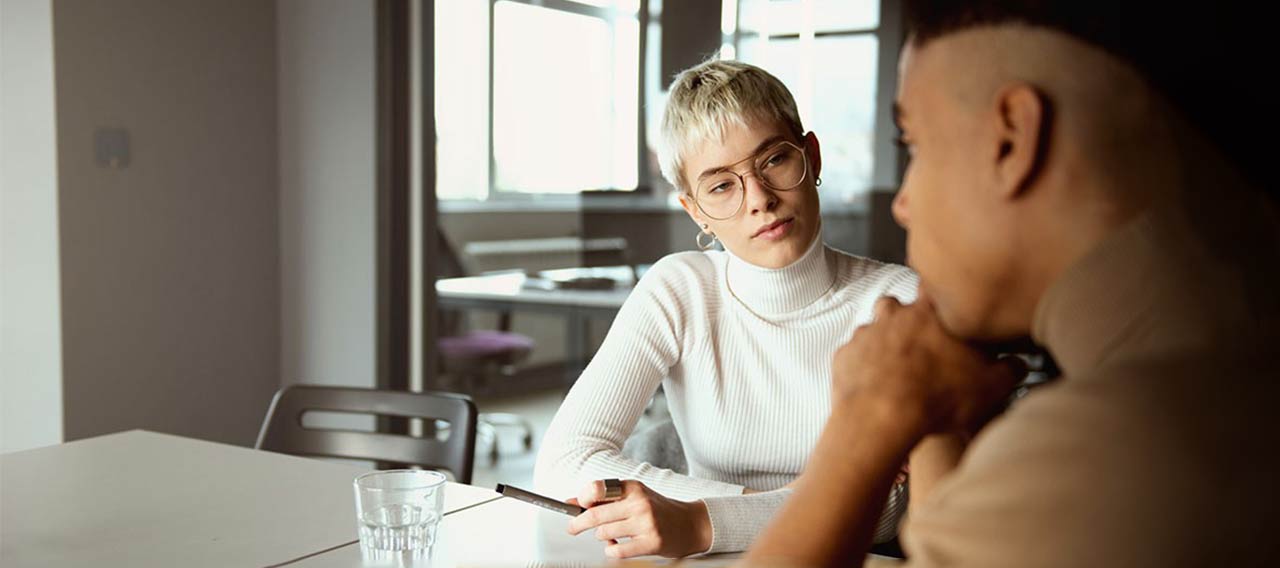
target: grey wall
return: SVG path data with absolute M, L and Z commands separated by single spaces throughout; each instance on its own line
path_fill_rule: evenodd
M 375 383 L 376 250 L 375 91 L 375 35 L 374 2 L 333 0 L 279 0 L 276 4 L 278 28 L 278 106 L 279 112 L 281 299 L 281 379 L 286 384 L 299 382 L 373 387 Z
M 51 0 L 0 0 L 0 123 L 0 454 L 62 442 L 62 379 L 57 220 L 57 162 L 55 138 L 52 14 Z
M 278 385 L 280 302 L 276 128 L 275 6 L 258 0 L 115 0 L 108 2 L 62 0 L 54 3 L 65 421 L 66 438 L 75 439 L 134 427 L 240 444 L 252 443 L 270 396 Z M 93 130 L 105 126 L 128 129 L 132 142 L 132 163 L 119 170 L 94 165 Z

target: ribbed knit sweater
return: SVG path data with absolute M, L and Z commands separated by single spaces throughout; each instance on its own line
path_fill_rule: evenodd
M 669 255 L 653 265 L 624 303 L 602 345 L 567 396 L 548 429 L 535 467 L 535 486 L 544 493 L 563 498 L 576 495 L 587 482 L 610 477 L 639 480 L 666 497 L 705 501 L 714 533 L 710 553 L 745 550 L 791 492 L 781 488 L 798 477 L 831 411 L 831 366 L 834 352 L 851 338 L 856 328 L 871 321 L 875 299 L 889 294 L 906 303 L 915 300 L 917 278 L 909 269 L 852 255 L 827 247 L 818 238 L 800 259 L 781 269 L 758 268 L 728 252 L 685 252 Z M 683 444 L 689 471 L 687 476 L 624 457 L 620 451 L 660 383 L 665 391 L 673 422 Z M 906 502 L 900 487 L 891 497 L 878 537 L 891 536 Z M 764 492 L 743 495 L 744 487 Z

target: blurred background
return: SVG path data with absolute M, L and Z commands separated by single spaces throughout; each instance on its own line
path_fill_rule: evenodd
M 822 140 L 824 239 L 837 249 L 901 262 L 904 238 L 887 213 L 901 170 L 890 113 L 902 34 L 897 3 L 889 0 L 111 0 L 0 0 L 1 120 L 3 156 L 0 453 L 137 428 L 251 446 L 275 390 L 296 383 L 472 394 L 482 414 L 475 483 L 528 483 L 537 442 L 571 382 L 598 344 L 636 275 L 665 254 L 694 248 L 695 229 L 658 170 L 655 148 L 667 86 L 677 72 L 711 57 L 740 59 L 766 68 L 792 89 L 805 125 Z M 411 433 L 417 425 L 317 412 L 314 425 Z M 645 419 L 662 419 L 660 398 Z

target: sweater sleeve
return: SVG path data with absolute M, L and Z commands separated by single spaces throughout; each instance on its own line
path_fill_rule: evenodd
M 918 296 L 919 278 L 912 270 L 904 266 L 885 263 L 867 259 L 858 259 L 866 271 L 854 277 L 857 283 L 849 288 L 858 292 L 850 297 L 850 301 L 857 311 L 854 324 L 858 326 L 868 325 L 873 320 L 875 302 L 885 296 L 893 297 L 903 304 L 910 304 L 915 302 Z
M 714 495 L 742 494 L 743 486 L 687 476 L 624 457 L 620 451 L 664 377 L 680 359 L 683 333 L 692 309 L 686 305 L 700 301 L 697 268 L 691 263 L 669 257 L 652 266 L 623 305 L 603 343 L 562 403 L 545 435 L 535 466 L 535 486 L 539 491 L 561 498 L 573 497 L 590 481 L 606 478 L 635 479 L 666 496 L 684 501 Z
M 748 549 L 758 534 L 764 530 L 792 492 L 789 488 L 775 491 L 746 495 L 709 497 L 702 499 L 707 507 L 713 530 L 712 544 L 706 554 L 737 552 Z M 898 528 L 904 517 L 907 503 L 907 490 L 904 484 L 894 484 L 891 490 L 873 536 L 874 543 L 888 542 L 898 535 Z
M 919 279 L 915 272 L 908 268 L 899 266 L 893 266 L 889 271 L 889 275 L 885 282 L 885 290 L 883 295 L 893 296 L 904 304 L 910 304 L 915 302 L 918 295 Z

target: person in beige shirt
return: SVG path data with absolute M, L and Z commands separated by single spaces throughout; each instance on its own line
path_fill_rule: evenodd
M 911 504 L 901 537 L 909 566 L 1280 566 L 1277 526 L 1280 437 L 1274 419 L 1280 387 L 1273 354 L 1280 344 L 1277 207 L 1129 61 L 1064 29 L 987 12 L 935 30 L 914 29 L 901 56 L 897 114 L 911 160 L 893 208 L 896 219 L 908 230 L 908 261 L 921 277 L 920 300 L 909 307 L 883 298 L 875 319 L 835 355 L 833 412 L 793 495 L 750 552 L 747 562 L 764 565 L 857 565 L 863 562 L 878 512 L 900 463 L 911 458 Z M 1022 375 L 1018 364 L 989 357 L 978 345 L 1027 336 L 1044 346 L 1063 370 L 1062 378 L 1027 395 L 992 419 Z

